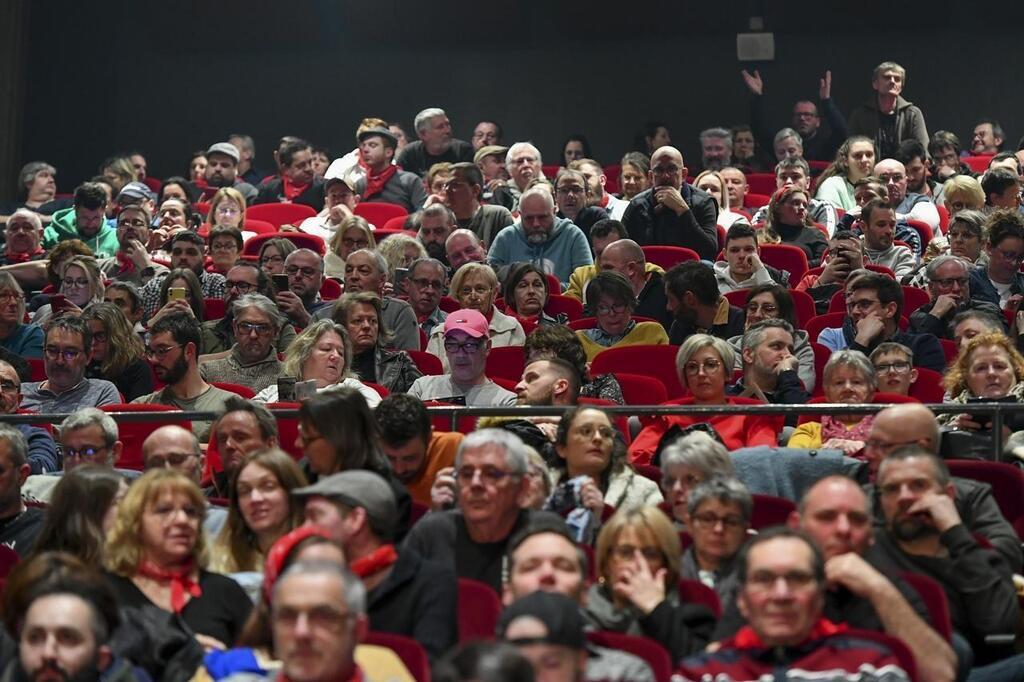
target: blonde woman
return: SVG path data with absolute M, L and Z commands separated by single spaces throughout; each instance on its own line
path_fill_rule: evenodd
M 367 220 L 360 216 L 353 215 L 342 221 L 335 232 L 328 245 L 327 253 L 324 260 L 325 266 L 325 276 L 330 277 L 345 278 L 345 262 L 349 254 L 356 250 L 365 249 L 376 250 L 376 243 L 370 226 Z
M 103 301 L 105 286 L 96 259 L 84 256 L 75 256 L 62 263 L 59 295 L 63 297 L 58 309 L 54 309 L 54 297 L 51 297 L 51 302 L 40 307 L 33 316 L 32 323 L 42 326 L 56 314 L 67 313 L 80 314 L 85 307 L 92 303 Z

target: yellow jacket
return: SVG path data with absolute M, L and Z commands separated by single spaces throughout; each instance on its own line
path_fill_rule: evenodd
M 579 330 L 575 333 L 580 340 L 586 353 L 588 362 L 592 362 L 598 354 L 610 348 L 632 345 L 661 345 L 668 344 L 669 340 L 664 328 L 659 322 L 639 322 L 624 338 L 612 346 L 601 346 L 590 339 L 583 330 Z
M 589 265 L 576 268 L 571 274 L 569 279 L 568 288 L 563 294 L 574 298 L 585 304 L 584 294 L 587 284 L 597 275 L 597 269 L 595 265 Z M 645 264 L 645 273 L 649 273 L 656 272 L 663 275 L 665 271 L 659 266 L 649 262 Z

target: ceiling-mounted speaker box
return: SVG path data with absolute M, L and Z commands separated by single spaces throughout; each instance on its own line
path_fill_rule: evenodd
M 775 55 L 774 34 L 770 32 L 761 32 L 757 33 L 743 33 L 737 34 L 737 55 L 739 61 L 754 62 L 773 61 Z

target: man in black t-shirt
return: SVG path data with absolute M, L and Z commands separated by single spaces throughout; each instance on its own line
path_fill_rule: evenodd
M 24 436 L 10 425 L 0 423 L 0 543 L 16 552 L 23 557 L 30 553 L 43 524 L 44 514 L 39 508 L 27 508 L 22 500 L 21 489 L 30 473 L 30 467 L 27 460 L 28 446 Z
M 403 170 L 425 177 L 427 172 L 434 164 L 442 162 L 456 163 L 461 162 L 473 162 L 474 152 L 472 145 L 468 142 L 453 138 L 450 120 L 441 108 L 427 108 L 418 113 L 414 121 L 414 126 L 419 139 L 406 145 L 399 154 L 397 162 Z

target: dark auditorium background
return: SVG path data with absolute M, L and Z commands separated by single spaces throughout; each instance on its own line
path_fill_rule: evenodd
M 739 74 L 735 34 L 747 30 L 749 16 L 763 16 L 776 41 L 776 60 L 761 67 L 775 122 L 782 127 L 795 98 L 816 96 L 818 79 L 826 67 L 833 71 L 833 95 L 844 114 L 870 95 L 871 68 L 884 59 L 897 60 L 909 70 L 905 95 L 924 110 L 929 131 L 952 129 L 967 143 L 975 119 L 986 115 L 1003 121 L 1011 146 L 1024 131 L 1013 116 L 1024 108 L 1019 75 L 1019 32 L 1024 11 L 1019 2 L 801 2 L 737 0 L 730 3 L 552 0 L 544 2 L 296 0 L 276 3 L 198 0 L 157 3 L 123 0 L 105 2 L 2 0 L 0 8 L 0 199 L 13 193 L 16 170 L 26 161 L 43 158 L 58 167 L 61 192 L 96 173 L 103 157 L 137 147 L 145 153 L 153 176 L 186 174 L 189 153 L 237 131 L 256 137 L 259 168 L 271 168 L 270 146 L 283 134 L 299 134 L 339 155 L 354 147 L 354 129 L 362 116 L 377 115 L 410 129 L 415 112 L 430 105 L 446 108 L 459 138 L 469 139 L 475 121 L 490 117 L 504 124 L 507 142 L 531 138 L 551 163 L 568 133 L 585 132 L 601 163 L 616 163 L 644 119 L 666 120 L 676 145 L 697 166 L 697 133 L 707 126 L 747 121 L 748 96 Z

